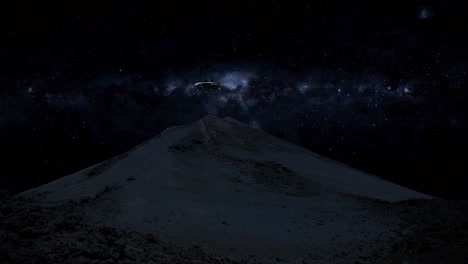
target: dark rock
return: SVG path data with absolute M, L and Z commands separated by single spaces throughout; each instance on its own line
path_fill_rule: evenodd
M 158 242 L 156 238 L 153 234 L 145 234 L 145 236 L 144 237 L 147 242 L 152 243 L 156 243 Z
M 23 238 L 36 238 L 45 234 L 47 234 L 47 230 L 35 229 L 37 228 L 31 227 L 26 227 L 22 229 L 21 229 L 19 233 L 19 236 Z
M 13 213 L 13 209 L 12 207 L 7 205 L 8 206 L 2 206 L 1 209 L 0 208 L 2 214 L 5 215 L 9 215 L 9 214 Z
M 86 257 L 82 256 L 81 256 L 77 259 L 77 263 L 80 264 L 86 264 L 90 262 L 90 259 Z
M 116 260 L 118 260 L 120 257 L 120 253 L 119 252 L 115 252 L 111 254 L 112 258 Z
M 134 181 L 137 179 L 135 177 L 131 176 L 129 177 L 127 177 L 127 181 Z

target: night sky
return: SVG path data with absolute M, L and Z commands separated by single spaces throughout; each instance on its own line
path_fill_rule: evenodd
M 222 117 L 230 116 L 254 127 L 312 150 L 320 154 L 405 186 L 443 198 L 468 198 L 467 154 L 468 110 L 468 21 L 463 1 L 416 1 L 398 0 L 328 1 L 273 1 L 227 2 L 171 1 L 156 6 L 129 1 L 101 1 L 97 4 L 71 3 L 18 3 L 16 7 L 3 6 L 0 12 L 0 188 L 17 192 L 37 186 L 119 154 L 152 137 L 171 126 L 189 124 L 209 113 Z M 221 83 L 221 90 L 198 92 L 193 87 L 194 82 L 212 80 Z

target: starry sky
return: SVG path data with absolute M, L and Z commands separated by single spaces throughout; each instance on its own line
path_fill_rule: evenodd
M 98 4 L 71 3 L 57 4 L 37 3 L 27 8 L 20 4 L 0 10 L 0 27 L 2 34 L 0 45 L 0 173 L 1 187 L 16 192 L 42 184 L 119 154 L 156 135 L 170 126 L 188 124 L 208 114 L 233 117 L 251 126 L 310 149 L 318 153 L 408 187 L 440 197 L 455 199 L 468 197 L 468 176 L 465 169 L 468 125 L 467 91 L 468 87 L 468 22 L 460 1 L 370 1 L 250 1 L 242 2 L 176 1 L 153 6 L 129 1 L 102 1 Z M 200 92 L 193 88 L 193 83 L 212 79 L 220 84 L 220 90 Z

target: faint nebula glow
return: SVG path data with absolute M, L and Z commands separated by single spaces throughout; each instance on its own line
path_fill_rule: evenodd
M 248 72 L 228 72 L 230 73 L 226 73 L 223 77 L 221 77 L 219 83 L 220 81 L 221 85 L 231 90 L 234 90 L 240 87 L 241 88 L 246 88 L 248 85 L 249 81 L 253 74 Z
M 305 83 L 302 83 L 298 85 L 297 88 L 302 94 L 306 93 L 309 89 L 310 87 L 309 85 Z
M 433 18 L 434 14 L 430 5 L 426 5 L 424 6 L 423 6 L 419 9 L 418 18 L 421 20 L 428 20 Z

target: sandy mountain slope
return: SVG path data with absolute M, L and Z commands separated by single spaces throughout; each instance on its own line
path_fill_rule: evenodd
M 153 236 L 181 250 L 197 249 L 207 255 L 206 262 L 221 263 L 231 261 L 247 262 L 328 263 L 332 262 L 353 263 L 372 262 L 385 256 L 395 256 L 393 245 L 412 232 L 404 227 L 408 224 L 400 213 L 407 205 L 406 199 L 431 199 L 432 197 L 389 182 L 325 158 L 305 149 L 249 127 L 229 117 L 222 119 L 212 116 L 206 116 L 192 125 L 171 128 L 122 155 L 18 195 L 17 199 L 31 203 L 40 208 L 74 208 L 61 211 L 60 219 L 81 225 L 72 232 L 77 235 L 83 227 L 99 227 L 108 228 L 117 232 L 134 232 Z M 148 263 L 165 262 L 144 251 Z M 124 253 L 112 257 L 109 262 L 120 261 Z M 71 263 L 75 263 L 76 258 L 70 258 Z

